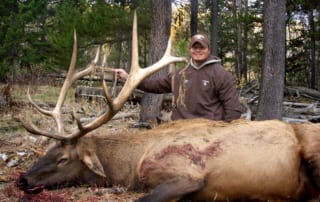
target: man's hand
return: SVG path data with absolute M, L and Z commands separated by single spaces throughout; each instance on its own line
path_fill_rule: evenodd
M 128 77 L 128 73 L 123 69 L 115 69 L 115 71 L 119 79 L 120 78 L 122 80 L 126 81 Z

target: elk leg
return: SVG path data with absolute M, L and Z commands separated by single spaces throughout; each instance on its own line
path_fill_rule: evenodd
M 150 194 L 146 195 L 139 199 L 134 202 L 165 202 L 176 199 L 178 200 L 179 199 L 183 196 L 190 193 L 198 190 L 202 188 L 205 184 L 203 179 L 192 179 L 188 177 L 184 177 L 184 178 L 179 177 L 163 183 L 155 187 L 155 188 Z

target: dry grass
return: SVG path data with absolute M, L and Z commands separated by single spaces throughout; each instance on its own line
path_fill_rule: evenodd
M 54 103 L 57 101 L 59 93 L 61 89 L 61 87 L 60 86 L 42 85 L 32 86 L 18 85 L 12 85 L 11 88 L 11 95 L 14 102 L 28 102 L 27 93 L 29 88 L 30 95 L 35 102 L 41 102 Z M 74 98 L 73 97 L 75 89 L 76 88 L 71 88 L 68 93 L 65 102 L 66 104 L 74 102 Z

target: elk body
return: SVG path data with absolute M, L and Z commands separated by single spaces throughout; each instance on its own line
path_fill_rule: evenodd
M 146 191 L 153 190 L 150 194 L 141 199 L 141 201 L 167 201 L 184 197 L 199 200 L 232 200 L 265 200 L 302 201 L 314 197 L 316 187 L 314 182 L 319 182 L 319 152 L 317 153 L 320 138 L 317 134 L 320 128 L 314 124 L 292 125 L 278 121 L 244 122 L 235 122 L 230 124 L 200 119 L 198 120 L 184 120 L 168 123 L 151 130 L 130 134 L 125 133 L 113 135 L 99 134 L 99 130 L 92 136 L 84 137 L 72 142 L 61 141 L 31 168 L 18 182 L 19 187 L 29 193 L 35 193 L 41 191 L 44 187 L 63 183 L 79 184 L 83 183 L 102 186 L 116 184 L 120 184 L 134 190 Z M 308 173 L 308 168 L 316 172 Z
M 22 118 L 20 120 L 24 127 L 31 133 L 57 139 L 58 143 L 28 171 L 19 178 L 17 182 L 18 187 L 28 193 L 38 193 L 45 188 L 56 185 L 87 184 L 102 186 L 116 184 L 121 184 L 135 190 L 151 191 L 137 201 L 164 202 L 186 198 L 213 201 L 221 200 L 234 201 L 262 200 L 297 201 L 307 200 L 318 195 L 318 189 L 320 182 L 320 153 L 319 148 L 320 140 L 318 136 L 319 126 L 311 124 L 292 125 L 275 120 L 269 121 L 253 122 L 237 121 L 230 123 L 225 123 L 201 119 L 170 122 L 154 129 L 134 134 L 126 134 L 108 135 L 101 129 L 84 136 L 109 121 L 121 108 L 140 81 L 149 75 L 172 62 L 182 62 L 185 58 L 177 58 L 170 55 L 170 42 L 163 58 L 153 65 L 146 68 L 140 68 L 138 64 L 136 15 L 134 15 L 131 70 L 128 78 L 117 98 L 112 99 L 102 78 L 102 84 L 108 105 L 108 109 L 96 119 L 87 124 L 83 124 L 74 112 L 73 116 L 77 122 L 77 128 L 66 132 L 61 116 L 61 109 L 70 86 L 78 79 L 95 71 L 99 50 L 93 63 L 87 68 L 79 72 L 75 72 L 76 45 L 76 36 L 69 71 L 60 93 L 55 108 L 51 111 L 40 108 L 29 96 L 29 100 L 39 112 L 53 118 L 58 128 L 55 132 L 43 130 Z

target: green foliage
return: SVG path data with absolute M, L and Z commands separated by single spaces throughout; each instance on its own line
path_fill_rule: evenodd
M 81 67 L 88 63 L 93 57 L 93 52 L 97 47 L 98 45 L 109 44 L 110 47 L 118 43 L 124 43 L 124 46 L 120 50 L 118 49 L 112 48 L 112 53 L 108 59 L 110 65 L 111 64 L 120 57 L 129 55 L 122 52 L 128 52 L 128 49 L 123 49 L 127 41 L 131 39 L 132 21 L 132 11 L 126 4 L 122 3 L 117 4 L 107 3 L 104 1 L 96 1 L 92 2 L 82 1 L 77 1 L 77 4 L 63 1 L 61 4 L 55 5 L 55 10 L 56 12 L 49 28 L 48 39 L 49 42 L 52 47 L 51 54 L 51 60 L 46 63 L 51 65 L 51 67 L 60 68 L 67 68 L 70 61 L 73 41 L 73 30 L 76 29 L 78 38 L 78 53 L 77 66 Z M 144 7 L 139 10 L 138 16 L 139 28 L 150 29 L 149 26 L 144 26 L 151 21 L 150 20 L 146 14 L 140 12 Z M 143 19 L 149 19 L 149 20 L 141 20 Z
M 45 64 L 45 67 L 51 69 L 55 70 L 60 69 L 67 69 L 69 65 L 72 52 L 73 42 L 74 42 L 73 35 L 74 31 L 77 31 L 78 45 L 81 44 L 81 32 L 82 14 L 86 9 L 85 7 L 86 5 L 84 1 L 62 1 L 61 3 L 50 5 L 53 7 L 50 9 L 54 10 L 54 15 L 48 20 L 47 29 L 47 40 L 50 45 L 50 49 L 48 51 L 48 59 Z M 85 58 L 78 57 L 77 64 L 81 64 Z M 82 50 L 78 48 L 78 55 L 82 56 Z
M 0 6 L 1 15 L 0 22 L 0 68 L 1 66 L 0 75 L 0 80 L 4 80 L 6 74 L 10 68 L 10 65 L 13 65 L 15 63 L 15 59 L 18 55 L 19 46 L 19 40 L 22 36 L 22 32 L 21 25 L 17 17 L 19 12 L 19 8 L 17 3 L 12 1 L 4 1 Z
M 175 54 L 183 57 L 188 57 L 189 55 L 189 42 L 190 41 L 186 40 L 183 39 L 179 41 L 175 48 Z
M 312 51 L 319 52 L 319 40 L 316 36 L 320 34 L 319 26 L 315 26 L 314 30 L 310 29 L 311 20 L 310 18 L 312 17 L 315 25 L 319 25 L 319 12 L 314 12 L 320 9 L 320 5 L 319 1 L 311 0 L 313 1 L 287 0 L 287 24 L 288 30 L 287 34 L 288 36 L 287 47 L 286 70 L 286 80 L 287 84 L 292 85 L 299 85 L 303 86 L 320 88 L 319 86 L 311 86 L 310 81 L 312 78 L 311 72 L 314 71 L 318 72 L 317 82 L 320 83 L 319 74 L 319 56 L 314 61 L 316 69 L 312 69 L 311 64 L 311 60 L 310 56 L 312 53 Z M 312 40 L 316 45 L 314 50 L 311 49 Z M 311 16 L 310 13 L 313 13 Z
M 22 3 L 12 3 L 13 1 L 6 0 L 0 9 L 2 12 L 0 24 L 1 36 L 0 55 L 1 71 L 0 79 L 4 80 L 8 69 L 12 69 L 17 66 L 24 67 L 30 67 L 36 63 L 42 62 L 44 57 L 42 52 L 47 49 L 44 39 L 45 34 L 41 23 L 42 17 L 45 13 L 43 10 L 46 6 L 46 1 L 42 0 L 36 1 L 25 1 Z M 5 9 L 11 9 L 8 13 Z M 34 23 L 36 21 L 39 23 Z
M 21 1 L 3 0 L 0 5 L 0 81 L 5 81 L 12 71 L 43 68 L 50 71 L 66 70 L 69 65 L 72 52 L 73 38 L 73 33 L 76 29 L 78 41 L 78 50 L 77 67 L 83 67 L 94 57 L 96 46 L 106 44 L 112 48 L 108 60 L 109 66 L 127 67 L 130 55 L 132 22 L 132 10 L 137 8 L 138 16 L 139 50 L 141 64 L 148 64 L 148 53 L 150 36 L 151 14 L 151 0 L 117 1 L 89 0 L 53 1 L 41 0 L 33 0 Z M 235 67 L 237 44 L 236 37 L 237 31 L 236 27 L 240 24 L 247 30 L 247 55 L 248 73 L 251 79 L 259 79 L 261 70 L 263 36 L 262 31 L 262 23 L 263 1 L 251 1 L 248 7 L 248 13 L 240 12 L 235 12 L 235 1 L 229 0 L 225 1 L 219 0 L 219 42 L 219 55 L 230 70 Z M 288 35 L 286 66 L 286 83 L 302 85 L 310 80 L 310 49 L 312 38 L 316 41 L 316 51 L 319 52 L 319 11 L 319 2 L 315 0 L 310 1 L 294 0 L 287 0 L 287 26 L 291 36 Z M 174 50 L 176 55 L 188 56 L 188 47 L 190 36 L 190 2 L 180 4 L 174 1 L 175 5 L 180 8 L 173 18 L 173 23 L 176 29 Z M 211 30 L 210 19 L 210 1 L 199 1 L 198 31 L 210 34 Z M 310 30 L 309 19 L 311 11 L 314 15 L 315 30 Z M 319 67 L 319 57 L 317 53 L 316 67 Z
M 10 67 L 8 63 L 6 62 L 8 61 L 1 61 L 0 66 L 0 78 L 2 78 L 2 79 L 6 77 L 10 70 Z
M 117 1 L 110 3 L 101 0 L 95 1 L 80 0 L 60 1 L 32 0 L 20 1 L 4 0 L 0 6 L 0 63 L 1 67 L 0 74 L 0 80 L 4 80 L 10 69 L 28 68 L 28 69 L 40 66 L 51 71 L 57 71 L 68 68 L 72 52 L 73 40 L 73 33 L 76 29 L 78 41 L 78 50 L 77 67 L 82 67 L 92 59 L 93 51 L 98 45 L 107 44 L 112 45 L 118 43 L 124 43 L 120 49 L 112 49 L 112 55 L 111 59 L 119 60 L 119 56 L 128 57 L 129 54 L 125 54 L 128 50 L 128 43 L 131 39 L 132 21 L 132 11 L 130 6 L 135 7 L 139 6 L 138 12 L 139 32 L 142 39 L 146 36 L 146 30 L 150 30 L 150 6 L 151 0 L 138 0 L 131 3 L 124 1 Z

